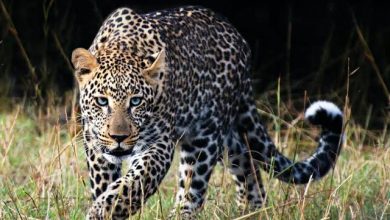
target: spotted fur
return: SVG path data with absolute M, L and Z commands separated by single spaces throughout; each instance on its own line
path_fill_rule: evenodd
M 258 168 L 273 172 L 276 177 L 290 183 L 307 183 L 311 177 L 318 179 L 326 174 L 333 166 L 339 153 L 342 125 L 342 114 L 335 105 L 315 104 L 306 115 L 309 121 L 323 127 L 316 152 L 308 159 L 295 163 L 284 156 L 276 149 L 260 120 L 252 94 L 251 82 L 249 77 L 251 54 L 247 43 L 234 27 L 224 19 L 208 9 L 197 7 L 185 7 L 144 14 L 139 14 L 128 8 L 117 9 L 105 20 L 89 50 L 79 48 L 72 53 L 72 60 L 79 86 L 84 138 L 93 199 L 93 204 L 88 213 L 88 219 L 102 219 L 110 217 L 117 219 L 127 219 L 129 215 L 136 213 L 149 196 L 155 192 L 170 166 L 176 142 L 181 146 L 178 190 L 176 198 L 176 209 L 183 218 L 192 218 L 198 209 L 203 205 L 209 178 L 216 163 L 226 147 L 228 151 L 229 169 L 237 185 L 237 202 L 239 206 L 258 208 L 264 204 L 265 194 Z M 123 160 L 128 160 L 129 167 L 127 172 L 121 177 L 121 168 Z

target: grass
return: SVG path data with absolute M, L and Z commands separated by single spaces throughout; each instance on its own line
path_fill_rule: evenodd
M 47 108 L 43 111 L 17 104 L 11 111 L 0 113 L 0 219 L 83 219 L 90 204 L 89 182 L 82 144 L 74 121 L 63 120 L 66 108 Z M 282 183 L 263 172 L 263 179 L 266 189 L 268 202 L 262 209 L 251 212 L 238 210 L 234 202 L 235 194 L 234 185 L 224 164 L 216 167 L 209 185 L 206 204 L 199 215 L 199 219 L 390 219 L 390 163 L 390 146 L 389 133 L 386 126 L 382 131 L 368 131 L 351 121 L 346 128 L 346 142 L 335 169 L 320 181 L 298 186 Z M 307 156 L 313 149 L 313 137 L 306 134 L 314 134 L 313 129 L 302 125 L 301 121 L 287 110 L 282 102 L 279 108 L 267 108 L 260 113 L 272 123 L 268 123 L 271 135 L 279 137 L 279 146 L 285 146 L 281 150 L 292 158 L 297 151 L 299 158 Z M 131 217 L 133 219 L 165 219 L 169 211 L 173 206 L 176 188 L 178 163 L 176 154 L 175 161 L 156 194 L 150 198 L 143 208 L 143 212 Z M 272 131 L 274 127 L 281 128 L 277 135 Z M 272 113 L 272 109 L 276 109 L 281 118 Z M 296 150 L 297 142 L 300 147 Z M 290 122 L 286 118 L 293 118 Z

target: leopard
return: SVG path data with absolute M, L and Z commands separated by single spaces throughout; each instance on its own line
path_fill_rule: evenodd
M 256 209 L 266 205 L 266 194 L 261 176 L 261 170 L 271 173 L 273 177 L 290 184 L 303 184 L 323 178 L 335 166 L 343 141 L 343 113 L 333 102 L 319 100 L 311 103 L 303 116 L 312 124 L 321 127 L 315 152 L 300 161 L 289 159 L 277 149 L 261 120 L 261 115 L 256 104 L 251 78 L 251 67 L 252 57 L 249 45 L 236 28 L 224 17 L 207 8 L 199 6 L 184 6 L 144 13 L 139 13 L 129 7 L 121 7 L 112 12 L 103 23 L 89 49 L 79 48 L 73 50 L 71 58 L 78 87 L 83 141 L 89 174 L 92 202 L 87 214 L 87 219 L 127 219 L 141 209 L 149 197 L 155 193 L 169 169 L 173 160 L 175 151 L 179 151 L 178 180 L 175 205 L 170 216 L 174 213 L 182 219 L 194 219 L 203 207 L 209 179 L 216 164 L 224 157 L 236 188 L 236 202 L 238 207 Z

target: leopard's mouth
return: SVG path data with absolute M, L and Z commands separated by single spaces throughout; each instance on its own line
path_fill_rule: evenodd
M 125 150 L 122 148 L 118 147 L 113 150 L 111 150 L 107 152 L 106 153 L 112 156 L 119 157 L 130 155 L 132 153 L 132 149 Z

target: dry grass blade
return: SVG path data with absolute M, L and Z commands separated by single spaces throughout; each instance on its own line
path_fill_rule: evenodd
M 37 82 L 38 79 L 34 66 L 33 66 L 31 61 L 19 36 L 16 28 L 12 20 L 4 3 L 3 4 L 3 0 L 0 0 L 0 5 L 2 13 L 5 19 L 7 24 L 8 24 L 10 33 L 13 35 L 19 48 L 22 55 L 27 65 L 33 80 L 33 82 Z
M 360 27 L 359 26 L 353 11 L 351 10 L 352 17 L 358 37 L 362 45 L 365 52 L 365 54 L 367 58 L 370 62 L 373 68 L 379 82 L 384 93 L 387 97 L 388 99 L 389 104 L 390 102 L 390 93 L 388 88 L 383 78 L 380 70 L 375 60 L 375 58 L 362 32 Z
M 52 33 L 52 34 L 55 41 L 55 44 L 59 51 L 60 51 L 61 55 L 65 61 L 70 72 L 73 72 L 73 67 L 68 57 L 65 52 L 61 42 L 60 41 L 60 40 L 55 32 Z

